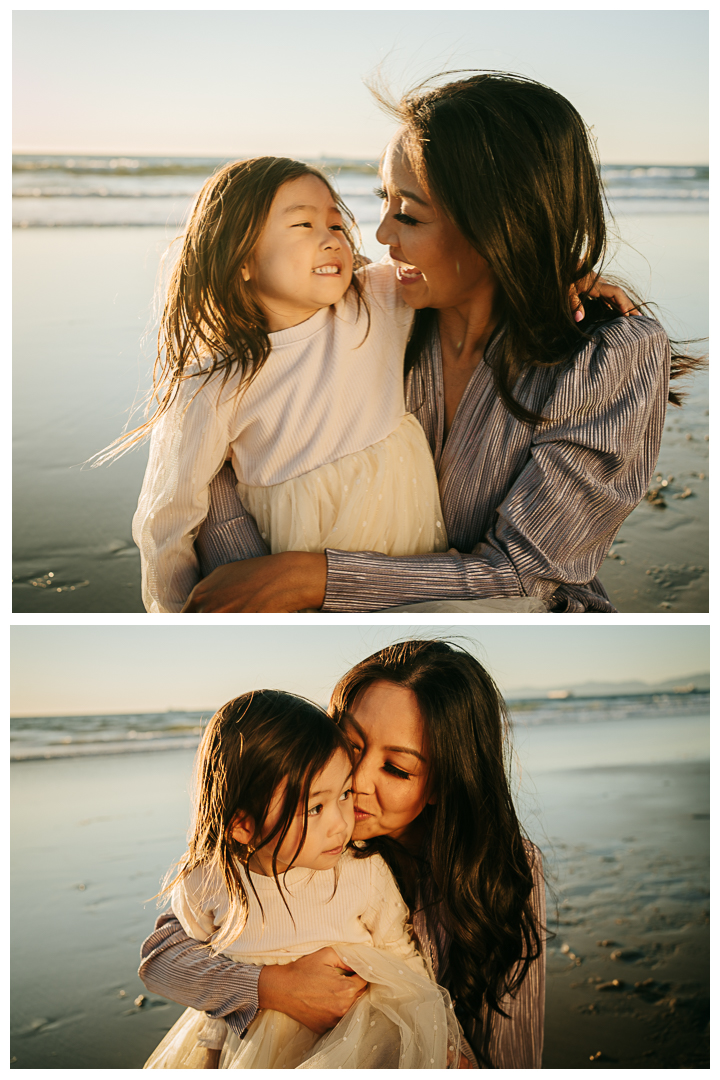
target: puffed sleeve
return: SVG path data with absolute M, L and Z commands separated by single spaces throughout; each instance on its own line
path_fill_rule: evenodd
M 195 532 L 207 514 L 210 483 L 225 461 L 230 440 L 229 428 L 233 410 L 232 396 L 226 392 L 220 394 L 216 381 L 200 386 L 200 378 L 191 378 L 182 382 L 171 406 L 155 425 L 152 433 L 149 459 L 137 510 L 133 520 L 133 537 L 141 552 L 143 601 L 148 612 L 179 612 L 200 576 L 197 557 L 193 544 Z
M 187 935 L 198 941 L 207 942 L 218 929 L 217 914 L 217 905 L 213 891 L 201 868 L 196 868 L 186 877 L 175 884 L 171 893 L 172 909 Z
M 369 885 L 367 906 L 361 920 L 371 934 L 374 946 L 392 952 L 401 959 L 416 973 L 431 978 L 411 935 L 410 913 L 401 895 L 392 873 L 380 855 L 373 855 L 367 860 L 369 872 Z

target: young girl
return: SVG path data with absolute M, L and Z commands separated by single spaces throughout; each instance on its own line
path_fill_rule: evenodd
M 150 457 L 132 531 L 142 556 L 144 604 L 149 612 L 179 611 L 199 577 L 193 537 L 208 511 L 208 486 L 229 456 L 236 474 L 238 493 L 271 551 L 373 550 L 396 556 L 448 549 L 432 457 L 420 424 L 404 407 L 402 360 L 414 313 L 401 302 L 394 266 L 378 264 L 358 269 L 359 257 L 352 243 L 349 214 L 321 171 L 290 159 L 266 157 L 227 165 L 205 183 L 190 218 L 180 257 L 171 278 L 161 325 L 155 387 L 158 408 L 152 420 L 119 444 L 122 449 L 153 427 Z
M 349 747 L 340 728 L 318 707 L 289 694 L 266 690 L 243 695 L 219 709 L 206 730 L 198 753 L 194 820 L 189 847 L 172 886 L 172 907 L 187 933 L 232 959 L 260 965 L 286 963 L 325 946 L 333 946 L 345 964 L 369 983 L 366 990 L 336 1027 L 321 1037 L 284 1014 L 268 1010 L 259 1012 L 241 1040 L 223 1023 L 189 1008 L 153 1052 L 145 1069 L 213 1067 L 219 1050 L 219 1068 L 444 1068 L 458 1063 L 459 1031 L 447 993 L 431 979 L 409 935 L 408 912 L 390 870 L 378 855 L 358 860 L 347 850 L 354 826 Z

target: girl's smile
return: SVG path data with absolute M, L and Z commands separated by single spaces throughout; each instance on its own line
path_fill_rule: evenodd
M 250 283 L 267 319 L 269 332 L 286 329 L 307 320 L 320 310 L 338 302 L 351 284 L 353 259 L 341 213 L 329 188 L 315 175 L 306 175 L 282 185 L 273 200 L 264 229 L 252 255 L 241 271 L 245 281 Z

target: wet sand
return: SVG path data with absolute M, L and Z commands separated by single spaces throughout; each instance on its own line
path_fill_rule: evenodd
M 544 819 L 550 843 L 546 849 L 546 862 L 558 907 L 549 896 L 549 926 L 557 933 L 549 948 L 544 1068 L 709 1068 L 709 781 L 707 764 L 679 763 L 673 766 L 652 766 L 565 773 L 554 794 L 546 790 Z M 568 803 L 573 802 L 576 812 L 568 814 Z
M 523 778 L 522 812 L 528 833 L 543 849 L 549 880 L 557 898 L 559 920 L 549 949 L 545 1068 L 707 1068 L 708 936 L 708 764 L 682 761 L 667 764 L 541 771 Z M 12 1067 L 17 1068 L 139 1068 L 183 1008 L 146 992 L 136 975 L 139 945 L 151 928 L 157 911 L 151 898 L 165 869 L 180 855 L 188 816 L 188 784 L 192 753 L 178 752 L 16 763 L 11 768 L 13 811 L 12 969 Z M 616 979 L 622 984 L 613 990 L 601 988 Z

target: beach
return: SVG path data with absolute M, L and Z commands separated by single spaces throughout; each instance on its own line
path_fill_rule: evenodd
M 601 720 L 557 714 L 551 722 L 532 723 L 539 716 L 526 706 L 517 712 L 515 781 L 519 811 L 527 833 L 543 851 L 548 890 L 548 983 L 544 1068 L 707 1068 L 709 776 L 707 695 L 685 695 L 679 708 L 650 702 L 630 719 L 626 704 L 611 704 Z M 141 941 L 150 931 L 158 910 L 154 899 L 164 873 L 182 853 L 189 812 L 190 749 L 87 754 L 12 761 L 11 768 L 12 822 L 12 1068 L 139 1068 L 183 1008 L 146 991 L 136 974 Z M 55 739 L 71 754 L 73 735 Z
M 120 434 L 147 391 L 155 344 L 153 297 L 161 255 L 180 228 L 182 217 L 204 174 L 187 160 L 147 165 L 108 158 L 83 171 L 78 162 L 40 169 L 38 161 L 21 159 L 14 175 L 14 545 L 13 610 L 63 615 L 80 612 L 141 612 L 140 561 L 129 530 L 148 455 L 144 446 L 109 466 L 91 470 L 87 461 Z M 599 575 L 618 610 L 625 612 L 703 612 L 708 610 L 708 376 L 703 372 L 690 381 L 683 409 L 670 408 L 650 501 L 644 500 L 625 522 Z M 606 181 L 619 236 L 609 267 L 657 302 L 657 315 L 677 339 L 704 338 L 708 328 L 707 169 L 628 167 L 607 169 Z M 374 259 L 383 253 L 373 237 L 378 210 L 372 170 L 333 166 L 338 186 L 360 224 L 366 253 Z

